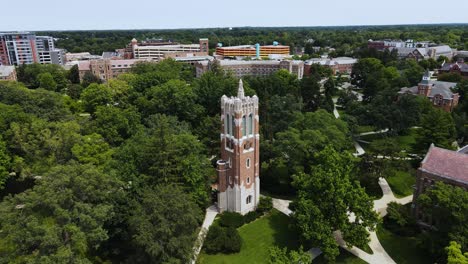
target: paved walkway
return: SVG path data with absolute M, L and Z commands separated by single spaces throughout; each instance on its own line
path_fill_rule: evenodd
M 191 262 L 191 264 L 195 264 L 198 256 L 202 248 L 204 240 L 207 234 L 209 227 L 212 225 L 215 218 L 218 213 L 218 208 L 214 205 L 213 205 L 206 209 L 206 211 L 205 218 L 198 236 L 196 244 L 194 248 L 194 253 L 193 258 Z
M 348 248 L 339 231 L 335 232 L 335 238 L 340 245 L 342 247 L 351 253 L 369 263 L 374 263 L 378 264 L 383 263 L 396 263 L 388 254 L 382 246 L 379 241 L 375 231 L 369 232 L 370 238 L 369 246 L 372 250 L 373 254 L 370 254 L 356 247 Z M 383 194 L 382 198 L 378 200 L 374 200 L 374 210 L 378 212 L 381 217 L 384 217 L 387 213 L 388 203 L 393 202 L 404 204 L 411 202 L 413 197 L 412 195 L 402 198 L 396 198 L 393 193 L 387 181 L 383 178 L 379 178 L 379 184 L 382 190 Z
M 379 134 L 388 132 L 388 128 L 385 129 L 377 131 L 364 132 L 359 134 L 359 136 L 371 135 L 375 134 Z
M 334 234 L 335 239 L 340 246 L 351 253 L 365 261 L 372 264 L 381 264 L 386 263 L 393 264 L 395 262 L 388 254 L 382 246 L 377 236 L 375 231 L 369 231 L 370 241 L 368 245 L 372 250 L 372 254 L 367 253 L 359 248 L 355 247 L 348 248 L 342 236 L 340 231 L 335 231 Z M 379 178 L 379 184 L 384 195 L 378 200 L 374 200 L 374 210 L 378 212 L 381 217 L 384 217 L 387 213 L 388 202 L 396 202 L 402 204 L 406 204 L 411 202 L 413 197 L 412 195 L 402 198 L 396 198 L 393 193 L 388 183 L 384 178 Z M 273 198 L 273 207 L 285 214 L 289 216 L 292 212 L 288 207 L 291 201 L 278 199 Z M 313 248 L 308 251 L 315 257 L 323 253 L 317 248 Z M 353 220 L 354 216 L 351 212 L 350 217 L 351 222 Z
M 289 200 L 287 200 L 272 198 L 273 207 L 284 214 L 288 216 L 290 216 L 292 212 L 289 208 L 288 208 L 291 201 Z M 312 258 L 313 259 L 317 257 L 322 254 L 322 251 L 318 248 L 312 248 L 308 250 L 308 252 Z

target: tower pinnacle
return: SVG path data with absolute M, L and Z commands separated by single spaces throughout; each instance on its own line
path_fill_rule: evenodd
M 244 95 L 243 82 L 241 78 L 239 81 L 239 84 L 237 97 L 240 99 L 244 99 Z

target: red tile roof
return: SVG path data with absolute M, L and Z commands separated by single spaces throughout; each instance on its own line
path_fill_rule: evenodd
M 464 183 L 468 183 L 468 155 L 463 153 L 436 147 L 432 145 L 429 150 L 421 164 L 420 170 L 427 172 L 446 178 L 452 179 Z

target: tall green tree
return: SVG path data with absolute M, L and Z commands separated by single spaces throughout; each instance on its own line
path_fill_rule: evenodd
M 202 212 L 189 196 L 178 187 L 173 184 L 159 185 L 152 189 L 145 190 L 140 201 L 134 205 L 133 213 L 129 221 L 129 227 L 132 231 L 135 244 L 142 254 L 138 254 L 136 258 L 137 262 L 144 263 L 187 263 L 191 260 L 193 252 L 193 246 L 196 240 L 198 229 L 203 217 Z
M 427 113 L 423 115 L 420 123 L 421 129 L 418 130 L 417 144 L 417 148 L 423 151 L 427 149 L 432 143 L 440 147 L 447 148 L 452 148 L 452 142 L 454 142 L 456 133 L 455 126 L 452 116 L 449 113 L 437 108 L 431 108 Z
M 448 245 L 445 249 L 447 253 L 448 257 L 447 262 L 449 264 L 468 264 L 468 252 L 462 253 L 460 245 L 454 241 L 451 241 L 449 247 Z
M 431 252 L 440 259 L 444 254 L 444 248 L 451 241 L 455 241 L 461 246 L 461 250 L 465 252 L 468 250 L 468 228 L 467 224 L 468 216 L 468 192 L 462 188 L 446 184 L 438 182 L 424 193 L 419 196 L 417 202 L 420 207 L 421 212 L 425 215 L 431 218 L 435 228 L 426 234 L 423 245 Z
M 316 155 L 316 164 L 310 174 L 300 173 L 294 176 L 293 185 L 298 191 L 297 199 L 293 202 L 295 210 L 292 217 L 301 234 L 302 238 L 321 248 L 327 260 L 333 261 L 339 253 L 338 245 L 333 236 L 333 231 L 340 230 L 345 240 L 349 246 L 364 247 L 369 241 L 369 235 L 367 229 L 373 230 L 378 222 L 378 216 L 373 209 L 373 202 L 355 179 L 353 175 L 354 167 L 356 162 L 354 157 L 348 152 L 339 153 L 330 146 L 328 146 Z M 354 213 L 355 219 L 350 219 L 350 213 Z
M 92 263 L 95 259 L 95 250 L 109 237 L 103 225 L 113 217 L 113 197 L 120 194 L 120 183 L 111 177 L 102 173 L 89 165 L 78 165 L 74 164 L 55 168 L 42 177 L 34 188 L 12 197 L 6 197 L 4 201 L 0 203 L 0 211 L 2 218 L 0 225 L 0 263 L 29 263 L 33 262 L 50 263 Z

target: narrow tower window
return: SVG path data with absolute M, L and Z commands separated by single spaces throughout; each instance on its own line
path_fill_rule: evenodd
M 252 114 L 250 114 L 249 117 L 249 122 L 248 120 L 249 128 L 249 135 L 252 135 L 253 133 L 253 124 L 254 126 L 253 121 Z
M 230 125 L 229 119 L 229 115 L 228 113 L 225 117 L 224 121 L 225 133 L 225 134 L 229 134 L 229 123 Z
M 231 116 L 231 120 L 230 133 L 231 136 L 235 136 L 235 128 L 236 130 L 235 121 L 235 117 L 233 116 Z
M 246 135 L 246 131 L 247 127 L 246 129 L 247 124 L 246 122 L 246 118 L 244 115 L 242 118 L 242 136 L 245 136 Z
M 250 194 L 246 199 L 246 204 L 250 204 L 252 200 L 252 196 Z

